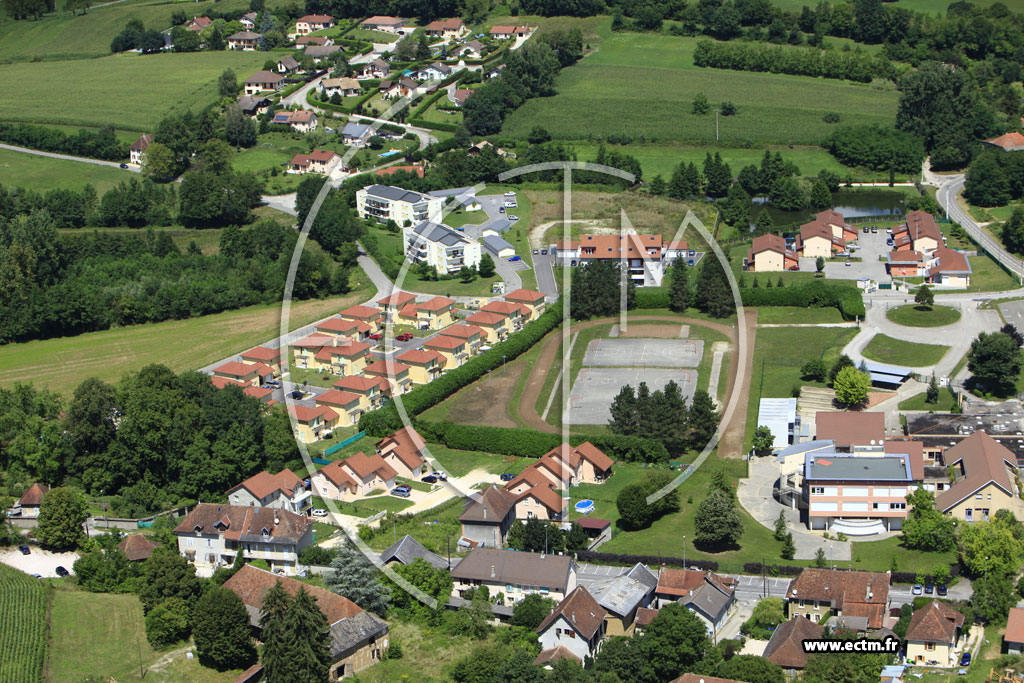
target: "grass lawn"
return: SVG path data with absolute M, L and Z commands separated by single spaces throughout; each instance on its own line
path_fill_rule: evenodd
M 939 362 L 948 350 L 949 346 L 916 343 L 895 339 L 883 334 L 876 334 L 863 350 L 863 354 L 866 358 L 880 362 L 913 367 L 922 367 L 934 365 Z
M 39 388 L 47 388 L 69 396 L 83 379 L 94 376 L 109 382 L 115 382 L 123 375 L 153 363 L 163 363 L 176 372 L 195 369 L 264 342 L 278 335 L 281 315 L 280 304 L 268 304 L 185 320 L 176 320 L 88 333 L 77 336 L 36 341 L 0 346 L 0 386 L 10 386 L 16 382 L 31 381 Z M 293 329 L 320 319 L 366 299 L 369 294 L 365 275 L 359 271 L 360 282 L 352 294 L 320 300 L 294 302 L 291 307 L 289 328 Z
M 479 641 L 460 636 L 454 636 L 440 629 L 392 619 L 389 634 L 390 642 L 400 644 L 404 655 L 399 659 L 386 659 L 358 673 L 358 681 L 368 683 L 393 683 L 400 682 L 437 683 L 450 680 L 447 673 L 455 662 L 464 657 L 476 648 L 495 645 L 489 640 Z
M 835 307 L 819 308 L 779 307 L 760 307 L 758 311 L 758 324 L 814 324 L 843 323 L 842 315 Z
M 424 111 L 421 118 L 429 122 L 460 125 L 463 120 L 463 115 L 461 111 L 456 109 L 440 109 L 437 105 L 442 104 L 452 105 L 446 94 L 440 98 Z
M 142 177 L 130 171 L 113 167 L 41 156 L 0 148 L 0 183 L 8 187 L 19 187 L 40 192 L 56 189 L 72 189 L 79 192 L 85 184 L 92 184 L 100 196 L 118 183 L 134 178 L 138 179 Z
M 190 242 L 195 241 L 204 254 L 214 254 L 219 252 L 220 229 L 188 229 L 178 226 L 153 227 L 154 231 L 169 233 L 176 246 L 184 252 L 187 248 Z M 80 229 L 70 228 L 58 229 L 59 235 L 64 239 L 78 237 L 90 237 L 95 233 L 127 236 L 144 234 L 146 228 L 86 228 Z
M 443 470 L 449 474 L 458 477 L 464 476 L 475 469 L 481 469 L 496 474 L 509 473 L 518 474 L 535 460 L 532 459 L 498 455 L 474 451 L 455 450 L 441 444 L 427 443 L 428 451 L 436 460 Z
M 380 551 L 388 547 L 405 534 L 409 534 L 430 550 L 446 557 L 449 545 L 453 554 L 456 550 L 456 543 L 461 534 L 461 526 L 457 518 L 462 511 L 465 499 L 457 495 L 436 507 L 413 515 L 400 515 L 389 522 L 383 522 L 374 537 L 367 542 L 375 550 Z
M 375 43 L 394 43 L 401 37 L 396 34 L 380 31 L 359 28 L 355 28 L 346 33 L 344 39 L 363 40 Z M 315 32 L 311 35 L 326 35 L 330 33 L 331 29 Z
M 443 222 L 450 227 L 457 228 L 469 225 L 477 225 L 485 223 L 488 220 L 486 212 L 479 210 L 471 211 L 457 210 L 450 213 L 445 217 Z
M 886 313 L 886 317 L 891 321 L 901 325 L 916 327 L 938 327 L 953 324 L 961 318 L 960 310 L 949 306 L 935 305 L 929 308 L 915 305 L 905 305 L 890 309 Z
M 22 63 L 0 65 L 0 82 L 19 96 L 0 99 L 0 120 L 89 125 L 110 124 L 131 130 L 152 130 L 165 115 L 201 108 L 217 100 L 217 78 L 227 68 L 232 68 L 241 81 L 260 68 L 267 56 L 257 52 L 224 51 L 220 52 L 175 53 L 153 55 L 125 54 L 108 56 L 93 60 Z M 39 83 L 61 83 L 57 100 L 51 88 L 39 87 Z M 20 28 L 31 22 L 16 22 Z M 189 12 L 199 9 L 190 5 Z
M 938 403 L 926 403 L 926 393 L 923 392 L 901 402 L 897 408 L 901 411 L 910 411 L 914 410 L 921 411 L 949 411 L 956 406 L 956 400 L 949 394 L 948 390 L 940 388 L 939 399 Z
M 388 494 L 388 495 L 362 499 L 358 501 L 358 505 L 363 508 L 370 508 L 377 511 L 400 512 L 413 505 L 413 501 Z
M 562 70 L 555 82 L 556 96 L 529 100 L 507 118 L 502 132 L 522 139 L 537 125 L 546 128 L 555 139 L 576 140 L 621 133 L 623 121 L 628 121 L 631 136 L 659 143 L 670 141 L 698 144 L 716 144 L 715 114 L 700 116 L 689 113 L 689 104 L 697 92 L 703 92 L 712 103 L 730 100 L 737 106 L 737 116 L 720 118 L 718 144 L 730 146 L 776 144 L 815 145 L 836 127 L 821 120 L 826 111 L 841 112 L 843 125 L 869 124 L 891 125 L 899 96 L 891 84 L 870 85 L 808 77 L 699 68 L 693 67 L 693 52 L 699 39 L 642 33 L 619 33 L 606 36 L 598 49 L 576 65 Z M 566 111 L 587 112 L 586 120 L 564 115 Z

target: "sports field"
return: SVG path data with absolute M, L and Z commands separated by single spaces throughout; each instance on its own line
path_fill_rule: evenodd
M 33 62 L 0 65 L 0 81 L 11 96 L 0 99 L 0 120 L 85 125 L 114 125 L 119 128 L 150 132 L 167 113 L 205 106 L 218 99 L 216 79 L 229 66 L 242 81 L 263 66 L 266 55 L 259 52 L 211 52 L 149 55 L 125 54 L 86 60 Z M 45 87 L 40 84 L 60 84 L 59 87 Z
M 91 183 L 100 195 L 118 183 L 133 178 L 140 178 L 138 174 L 113 167 L 52 158 L 4 149 L 0 149 L 0 184 L 9 187 L 20 187 L 42 192 L 57 188 L 79 190 L 87 183 Z
M 524 138 L 535 125 L 544 127 L 557 139 L 575 140 L 625 133 L 637 141 L 642 135 L 647 142 L 677 142 L 712 144 L 716 142 L 715 115 L 695 116 L 689 108 L 695 94 L 703 91 L 712 105 L 731 100 L 737 107 L 737 116 L 719 118 L 719 143 L 728 146 L 776 144 L 818 144 L 835 127 L 821 120 L 826 111 L 841 112 L 843 124 L 893 124 L 898 96 L 893 84 L 866 85 L 818 78 L 697 68 L 693 66 L 693 51 L 698 39 L 661 35 L 622 33 L 606 37 L 597 50 L 576 65 L 563 70 L 556 80 L 557 96 L 529 100 L 505 120 L 504 133 Z

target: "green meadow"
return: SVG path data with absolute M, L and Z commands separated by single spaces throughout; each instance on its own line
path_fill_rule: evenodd
M 42 192 L 58 188 L 80 190 L 86 183 L 91 183 L 100 195 L 118 183 L 140 175 L 129 171 L 109 166 L 52 158 L 4 149 L 0 149 L 0 185 L 20 187 Z

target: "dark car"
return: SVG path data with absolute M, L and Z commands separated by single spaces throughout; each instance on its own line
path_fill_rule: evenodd
M 934 584 L 930 583 L 931 582 L 926 582 L 924 589 L 925 594 L 926 594 L 930 595 L 934 593 Z
M 790 266 L 789 269 L 791 271 L 799 271 L 799 265 L 792 265 L 794 266 Z
M 514 479 L 516 475 L 512 473 L 504 473 L 500 475 L 501 482 L 502 481 L 510 481 Z
M 411 486 L 407 484 L 401 484 L 397 486 L 396 486 L 394 490 L 407 492 L 411 490 Z
M 938 596 L 946 596 L 948 591 L 947 589 L 947 585 L 941 583 L 936 586 L 936 591 Z
M 863 233 L 867 234 L 869 231 L 870 230 L 868 226 L 865 226 L 863 229 Z
M 31 552 L 30 547 L 26 545 L 23 545 L 19 546 L 19 551 L 24 555 L 29 555 Z
M 426 475 L 421 478 L 422 482 L 430 484 L 435 484 L 438 480 L 436 476 L 432 475 Z
M 871 233 L 877 233 L 878 231 L 878 230 L 877 226 L 872 226 L 871 229 Z
M 404 489 L 396 488 L 391 491 L 391 494 L 400 497 L 410 497 L 410 491 L 408 488 Z
M 300 400 L 303 398 L 304 394 L 302 391 L 296 390 L 291 392 L 291 398 L 294 400 Z
M 413 335 L 407 332 L 397 335 L 396 338 L 399 341 L 408 341 L 413 339 Z
M 58 577 L 65 577 L 69 576 L 68 570 L 62 566 L 58 566 L 55 570 Z
M 965 651 L 961 656 L 960 665 L 962 667 L 968 667 L 971 662 L 971 654 L 969 651 Z
M 128 168 L 128 164 L 122 162 L 121 164 L 120 162 L 120 168 L 122 169 L 126 169 Z

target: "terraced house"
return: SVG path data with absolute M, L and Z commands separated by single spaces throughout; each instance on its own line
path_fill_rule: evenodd
M 540 317 L 546 309 L 545 296 L 542 292 L 526 289 L 518 289 L 509 293 L 504 296 L 504 300 L 508 302 L 517 303 L 529 309 L 529 315 L 524 317 L 529 321 L 534 320 Z
M 360 417 L 364 411 L 362 407 L 362 397 L 358 394 L 332 389 L 316 396 L 314 401 L 318 407 L 328 408 L 338 416 L 335 426 L 347 427 L 356 425 Z
M 378 359 L 367 365 L 362 371 L 365 376 L 378 379 L 387 382 L 389 389 L 389 395 L 400 395 L 408 392 L 412 387 L 412 379 L 410 373 L 410 367 L 404 364 L 390 360 Z
M 503 340 L 510 334 L 511 328 L 508 322 L 508 317 L 504 315 L 492 312 L 480 311 L 467 317 L 466 322 L 483 330 L 486 336 L 484 340 L 488 343 L 495 343 Z
M 826 621 L 830 616 L 860 617 L 865 618 L 869 629 L 877 629 L 884 626 L 888 604 L 889 586 L 889 574 L 884 573 L 806 568 L 791 582 L 786 595 L 788 615 L 790 619 L 805 617 L 815 623 Z
M 324 433 L 332 430 L 338 423 L 338 414 L 326 406 L 311 407 L 299 405 L 291 406 L 289 413 L 296 419 L 294 427 L 298 438 L 304 443 L 313 443 L 323 437 Z
M 414 384 L 427 384 L 441 374 L 446 362 L 445 357 L 436 351 L 430 350 L 412 349 L 397 356 L 398 361 L 409 367 L 410 378 Z
M 435 352 L 441 356 L 444 360 L 443 367 L 449 369 L 460 367 L 469 357 L 466 341 L 456 337 L 452 337 L 442 334 L 435 337 L 423 343 L 424 349 Z
M 444 201 L 444 197 L 437 197 L 392 186 L 370 185 L 356 192 L 357 213 L 362 217 L 384 222 L 391 220 L 400 226 L 415 225 L 423 222 L 440 220 Z
M 342 378 L 333 383 L 333 387 L 342 391 L 360 396 L 360 408 L 365 412 L 379 407 L 389 393 L 390 388 L 387 382 L 378 378 L 359 375 L 350 375 Z
M 454 314 L 455 300 L 441 296 L 437 296 L 427 301 L 418 303 L 409 302 L 402 306 L 398 311 L 394 321 L 398 324 L 412 325 L 418 329 L 440 330 L 454 323 L 456 319 Z
M 274 508 L 200 503 L 184 518 L 174 530 L 180 554 L 205 573 L 219 567 L 232 565 L 238 552 L 248 561 L 259 559 L 267 561 L 273 571 L 279 570 L 288 575 L 296 574 L 299 552 L 313 543 L 312 522 L 309 518 L 286 510 Z
M 316 472 L 311 479 L 311 486 L 319 496 L 335 500 L 348 501 L 363 497 L 375 492 L 387 491 L 394 487 L 397 474 L 393 468 L 385 462 L 381 456 L 376 454 L 368 456 L 360 451 L 343 461 L 333 461 Z
M 419 479 L 423 472 L 425 464 L 422 448 L 424 444 L 423 440 L 412 427 L 404 427 L 376 443 L 375 448 L 378 455 L 397 472 L 398 476 L 409 479 Z

